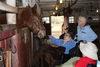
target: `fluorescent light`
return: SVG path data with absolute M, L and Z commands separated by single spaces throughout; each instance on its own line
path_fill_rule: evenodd
M 98 13 L 99 11 L 97 8 L 96 12 Z
M 58 10 L 58 9 L 57 5 L 55 9 Z
M 55 12 L 53 12 L 53 15 L 55 15 Z

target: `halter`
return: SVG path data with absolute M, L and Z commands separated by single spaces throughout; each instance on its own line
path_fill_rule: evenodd
M 36 24 L 35 20 L 34 22 L 34 17 L 33 19 L 34 16 L 31 9 L 29 8 L 31 8 L 28 4 L 27 8 L 28 7 L 31 14 L 32 19 L 32 23 L 31 27 L 35 26 L 36 27 L 37 27 L 40 25 Z M 38 27 L 37 31 L 38 29 L 38 33 L 40 29 Z

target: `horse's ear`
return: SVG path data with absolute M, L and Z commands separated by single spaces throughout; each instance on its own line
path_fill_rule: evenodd
M 36 16 L 39 17 L 39 14 L 37 12 L 37 5 L 36 4 L 30 9 L 32 9 L 32 13 Z
M 31 8 L 33 9 L 37 9 L 37 5 L 36 4 Z
M 25 7 L 31 8 L 29 4 L 28 3 L 28 6 Z

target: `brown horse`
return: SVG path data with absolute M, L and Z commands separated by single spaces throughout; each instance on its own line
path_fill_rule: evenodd
M 22 27 L 26 26 L 29 27 L 30 30 L 34 33 L 38 34 L 38 38 L 39 37 L 41 38 L 45 36 L 45 29 L 42 23 L 41 23 L 39 18 L 41 17 L 37 14 L 36 9 L 36 5 L 34 9 L 34 7 L 32 8 L 28 6 L 29 7 L 22 8 L 18 8 L 17 21 L 17 26 Z M 34 11 L 33 12 L 33 10 L 34 10 Z
M 65 49 L 64 47 L 53 47 L 50 45 L 46 45 L 42 47 L 41 46 L 40 50 L 36 51 L 33 57 L 33 66 L 31 67 L 55 67 L 56 64 L 59 59 L 61 58 L 63 53 L 64 53 Z

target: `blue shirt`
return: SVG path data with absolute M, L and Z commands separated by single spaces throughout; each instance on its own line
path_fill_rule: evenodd
M 82 40 L 86 40 L 86 41 L 90 42 L 94 41 L 97 37 L 96 33 L 93 31 L 89 25 L 87 25 L 83 27 L 77 26 L 77 37 L 78 35 L 77 39 L 78 41 Z M 75 39 L 76 39 L 76 38 L 75 37 Z
M 53 37 L 50 37 L 51 41 L 51 43 L 53 43 L 59 46 L 65 47 L 66 49 L 64 53 L 65 54 L 69 54 L 69 50 L 72 49 L 75 45 L 75 41 L 74 40 L 70 40 L 70 41 L 63 44 L 64 39 L 57 39 Z

